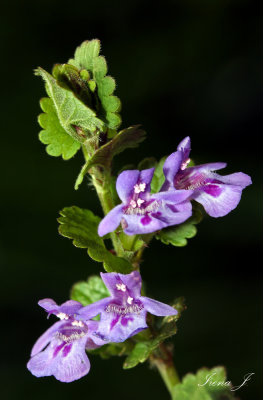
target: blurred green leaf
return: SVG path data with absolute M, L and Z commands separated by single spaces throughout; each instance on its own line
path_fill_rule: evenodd
M 163 172 L 163 166 L 165 161 L 167 157 L 163 157 L 155 166 L 155 169 L 153 177 L 151 184 L 151 191 L 152 193 L 156 193 L 159 192 L 165 180 L 165 178 Z
M 113 157 L 128 148 L 134 148 L 145 139 L 146 134 L 145 131 L 141 130 L 138 125 L 127 128 L 121 131 L 111 140 L 107 143 L 99 148 L 93 155 L 86 163 L 82 168 L 80 173 L 77 178 L 75 185 L 76 191 L 82 182 L 85 175 L 91 167 L 95 165 L 99 165 L 109 167 L 111 163 Z
M 101 105 L 101 109 L 98 114 L 100 118 L 104 120 L 108 127 L 114 129 L 119 127 L 121 123 L 121 118 L 118 113 L 121 108 L 121 103 L 118 97 L 112 95 L 116 86 L 115 80 L 111 76 L 106 76 L 107 72 L 107 66 L 105 58 L 99 55 L 100 51 L 100 41 L 96 39 L 89 41 L 85 41 L 77 48 L 73 59 L 69 59 L 69 63 L 81 70 L 85 69 L 91 73 L 97 87 L 97 92 Z
M 226 372 L 224 367 L 219 366 L 210 370 L 206 368 L 203 368 L 197 371 L 195 375 L 190 373 L 185 376 L 180 384 L 175 385 L 173 390 L 173 394 L 172 398 L 175 400 L 179 399 L 182 400 L 234 400 L 234 395 L 230 390 L 231 386 L 230 382 L 226 382 Z M 211 377 L 211 381 L 207 382 L 208 377 Z M 210 384 L 215 381 L 214 385 Z
M 107 359 L 113 356 L 121 356 L 128 355 L 131 351 L 133 349 L 134 345 L 132 341 L 128 339 L 124 342 L 120 343 L 113 343 L 107 344 L 99 348 L 92 350 L 87 351 L 92 354 L 98 355 L 103 359 Z
M 106 249 L 103 239 L 99 237 L 97 231 L 100 218 L 96 216 L 89 210 L 82 209 L 75 206 L 65 208 L 60 212 L 61 216 L 58 220 L 60 224 L 59 229 L 59 233 L 63 236 L 72 239 L 75 246 L 81 248 L 87 248 L 89 256 L 96 261 L 103 262 L 104 269 L 108 272 L 130 273 L 132 270 L 132 265 L 125 259 L 116 256 Z
M 96 302 L 106 297 L 110 296 L 110 295 L 105 285 L 102 280 L 99 276 L 90 276 L 87 281 L 82 281 L 77 283 L 73 285 L 71 292 L 71 299 L 78 301 L 85 306 L 92 303 Z
M 161 240 L 165 244 L 171 244 L 175 246 L 180 247 L 187 245 L 187 240 L 195 236 L 197 232 L 196 224 L 200 223 L 202 219 L 202 215 L 201 207 L 195 203 L 193 206 L 193 214 L 188 220 L 183 223 L 179 225 L 175 225 L 171 227 L 163 229 L 156 235 L 156 239 Z
M 75 140 L 69 135 L 67 133 L 61 125 L 58 119 L 54 105 L 50 98 L 41 98 L 40 105 L 44 113 L 40 114 L 38 118 L 39 125 L 45 130 L 40 131 L 39 138 L 43 144 L 47 144 L 46 150 L 49 155 L 54 156 L 59 156 L 61 155 L 64 160 L 67 160 L 74 156 L 81 146 L 79 142 Z
M 46 89 L 49 96 L 53 101 L 60 124 L 69 135 L 77 141 L 83 143 L 90 134 L 95 132 L 97 129 L 101 131 L 104 129 L 103 122 L 97 118 L 95 112 L 89 108 L 75 96 L 73 92 L 66 88 L 59 85 L 56 80 L 47 72 L 41 68 L 37 68 L 36 74 L 41 76 L 46 83 Z

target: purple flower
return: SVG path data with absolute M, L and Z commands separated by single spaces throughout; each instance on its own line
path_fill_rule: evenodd
M 202 204 L 207 213 L 213 217 L 220 217 L 226 215 L 236 207 L 240 200 L 243 189 L 252 183 L 249 176 L 241 172 L 235 173 L 228 175 L 222 176 L 214 172 L 215 171 L 224 168 L 228 164 L 220 162 L 205 164 L 186 168 L 190 161 L 189 157 L 190 149 L 190 138 L 186 137 L 179 145 L 176 152 L 172 153 L 166 160 L 164 164 L 163 169 L 166 180 L 161 190 L 166 190 L 175 189 L 179 190 L 184 189 L 193 191 L 191 198 Z
M 75 318 L 79 310 L 84 307 L 79 302 L 71 300 L 59 306 L 51 299 L 42 299 L 38 304 L 46 310 L 49 314 L 54 314 L 61 319 L 50 327 L 36 342 L 31 352 L 31 358 L 26 366 L 32 374 L 38 377 L 49 376 L 54 375 L 55 378 L 63 382 L 70 382 L 80 378 L 88 373 L 90 368 L 90 363 L 85 351 L 85 349 L 96 348 L 106 343 L 97 337 L 91 334 L 98 329 L 98 321 L 77 321 Z
M 112 296 L 103 299 L 97 302 L 82 308 L 79 313 L 80 319 L 84 320 L 92 318 L 100 313 L 100 320 L 97 331 L 93 334 L 102 339 L 113 342 L 122 342 L 146 328 L 147 328 L 146 317 L 147 312 L 159 316 L 177 315 L 177 311 L 173 307 L 141 295 L 141 277 L 139 272 L 135 271 L 127 275 L 115 273 L 101 273 L 102 278 L 111 295 Z
M 167 192 L 162 192 L 150 195 L 150 186 L 154 171 L 154 168 L 143 170 L 127 170 L 121 173 L 118 177 L 116 185 L 117 191 L 122 203 L 111 210 L 100 223 L 98 229 L 99 236 L 103 236 L 110 232 L 114 231 L 120 223 L 127 235 L 142 234 L 147 234 L 159 230 L 168 226 L 182 223 L 191 216 L 192 210 L 190 202 L 186 201 L 191 195 L 190 191 L 179 190 L 175 190 Z

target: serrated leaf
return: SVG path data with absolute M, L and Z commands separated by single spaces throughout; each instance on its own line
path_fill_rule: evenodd
M 37 68 L 36 74 L 41 76 L 46 83 L 47 93 L 52 100 L 55 107 L 58 118 L 61 125 L 68 134 L 76 140 L 82 143 L 89 137 L 90 133 L 94 133 L 98 128 L 101 132 L 104 128 L 103 122 L 97 118 L 95 112 L 89 108 L 75 96 L 73 92 L 66 88 L 60 86 L 52 76 L 42 68 Z M 80 134 L 78 129 L 76 127 L 81 129 L 82 133 Z
M 132 270 L 132 265 L 125 259 L 114 255 L 106 249 L 103 239 L 99 237 L 97 231 L 100 218 L 96 216 L 89 210 L 82 209 L 75 206 L 64 208 L 60 213 L 61 216 L 58 220 L 60 224 L 59 229 L 59 233 L 63 236 L 73 239 L 73 243 L 76 247 L 83 248 L 87 248 L 89 256 L 96 261 L 103 262 L 104 269 L 108 272 L 130 273 Z
M 173 389 L 172 398 L 175 400 L 179 399 L 182 400 L 234 400 L 234 396 L 230 389 L 231 387 L 231 383 L 226 381 L 226 373 L 224 367 L 219 366 L 212 369 L 203 368 L 197 371 L 195 375 L 190 373 L 185 376 L 180 384 L 175 385 Z M 205 383 L 210 375 L 212 380 L 208 382 L 205 385 Z M 210 384 L 211 381 L 216 383 L 214 385 Z
M 85 175 L 92 166 L 97 165 L 109 167 L 111 163 L 113 157 L 128 148 L 134 148 L 145 139 L 146 134 L 145 131 L 141 130 L 138 125 L 127 128 L 121 131 L 110 141 L 104 145 L 100 147 L 86 163 L 82 168 L 80 173 L 76 181 L 75 186 L 76 191 L 82 182 Z
M 109 292 L 106 287 L 102 280 L 99 276 L 90 276 L 87 281 L 82 281 L 77 283 L 73 285 L 71 292 L 71 299 L 78 301 L 85 306 L 92 303 L 96 302 L 106 297 L 110 296 Z
M 163 229 L 156 235 L 156 239 L 161 240 L 165 244 L 171 244 L 178 247 L 182 247 L 187 245 L 187 240 L 195 236 L 197 232 L 196 226 L 195 225 L 202 221 L 202 213 L 201 208 L 197 205 L 193 205 L 193 213 L 191 217 L 183 223 L 179 225 L 175 225 L 171 227 Z
M 41 98 L 40 105 L 44 113 L 39 115 L 38 120 L 40 126 L 45 130 L 40 131 L 39 138 L 42 143 L 47 145 L 46 150 L 49 155 L 54 156 L 62 156 L 63 160 L 67 160 L 74 156 L 81 146 L 79 142 L 75 140 L 70 136 L 66 132 L 61 125 L 58 119 L 54 105 L 50 98 Z
M 155 169 L 151 184 L 151 191 L 152 193 L 156 193 L 159 192 L 165 180 L 165 178 L 163 172 L 163 166 L 165 161 L 167 157 L 163 157 L 155 166 Z
M 77 48 L 73 59 L 69 59 L 69 64 L 73 65 L 79 69 L 85 69 L 91 73 L 97 87 L 97 92 L 101 105 L 101 109 L 99 112 L 99 117 L 106 121 L 107 127 L 114 129 L 119 127 L 121 123 L 121 118 L 118 113 L 121 108 L 121 102 L 116 96 L 112 96 L 116 86 L 115 80 L 112 77 L 106 76 L 107 72 L 107 64 L 105 58 L 99 55 L 100 49 L 100 41 L 96 39 L 84 42 Z

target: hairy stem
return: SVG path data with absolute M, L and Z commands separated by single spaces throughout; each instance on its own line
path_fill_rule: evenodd
M 103 168 L 99 166 L 95 166 L 91 168 L 92 182 L 95 188 L 103 210 L 105 216 L 115 205 L 112 198 L 111 189 L 110 191 L 111 183 L 111 172 L 110 168 Z M 113 232 L 110 235 L 114 249 L 116 253 L 120 257 L 124 255 L 124 250 L 120 239 L 119 238 L 117 233 Z M 88 161 L 90 156 L 95 150 L 94 143 L 90 144 L 87 143 L 82 147 L 85 160 Z
M 180 381 L 178 374 L 173 364 L 174 363 L 169 363 L 163 359 L 159 359 L 154 361 L 154 363 L 158 370 L 169 392 L 171 396 L 172 400 L 176 400 L 173 395 L 173 389 Z

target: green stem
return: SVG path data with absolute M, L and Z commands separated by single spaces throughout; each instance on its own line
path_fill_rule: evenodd
M 112 198 L 111 189 L 110 191 L 111 183 L 111 172 L 110 168 L 102 168 L 99 166 L 95 166 L 91 168 L 92 174 L 91 172 L 92 180 L 93 184 L 97 192 L 104 214 L 105 216 L 115 205 Z M 124 255 L 124 250 L 121 242 L 116 232 L 112 232 L 110 235 L 114 249 L 116 253 L 120 257 Z M 82 147 L 85 160 L 88 161 L 91 155 L 95 148 L 90 148 L 87 144 Z
M 181 382 L 180 381 L 180 380 L 177 372 L 173 364 L 162 359 L 157 359 L 159 360 L 155 360 L 154 364 L 155 364 L 167 388 L 171 396 L 171 398 L 175 400 L 173 396 L 173 390 L 174 386 Z

